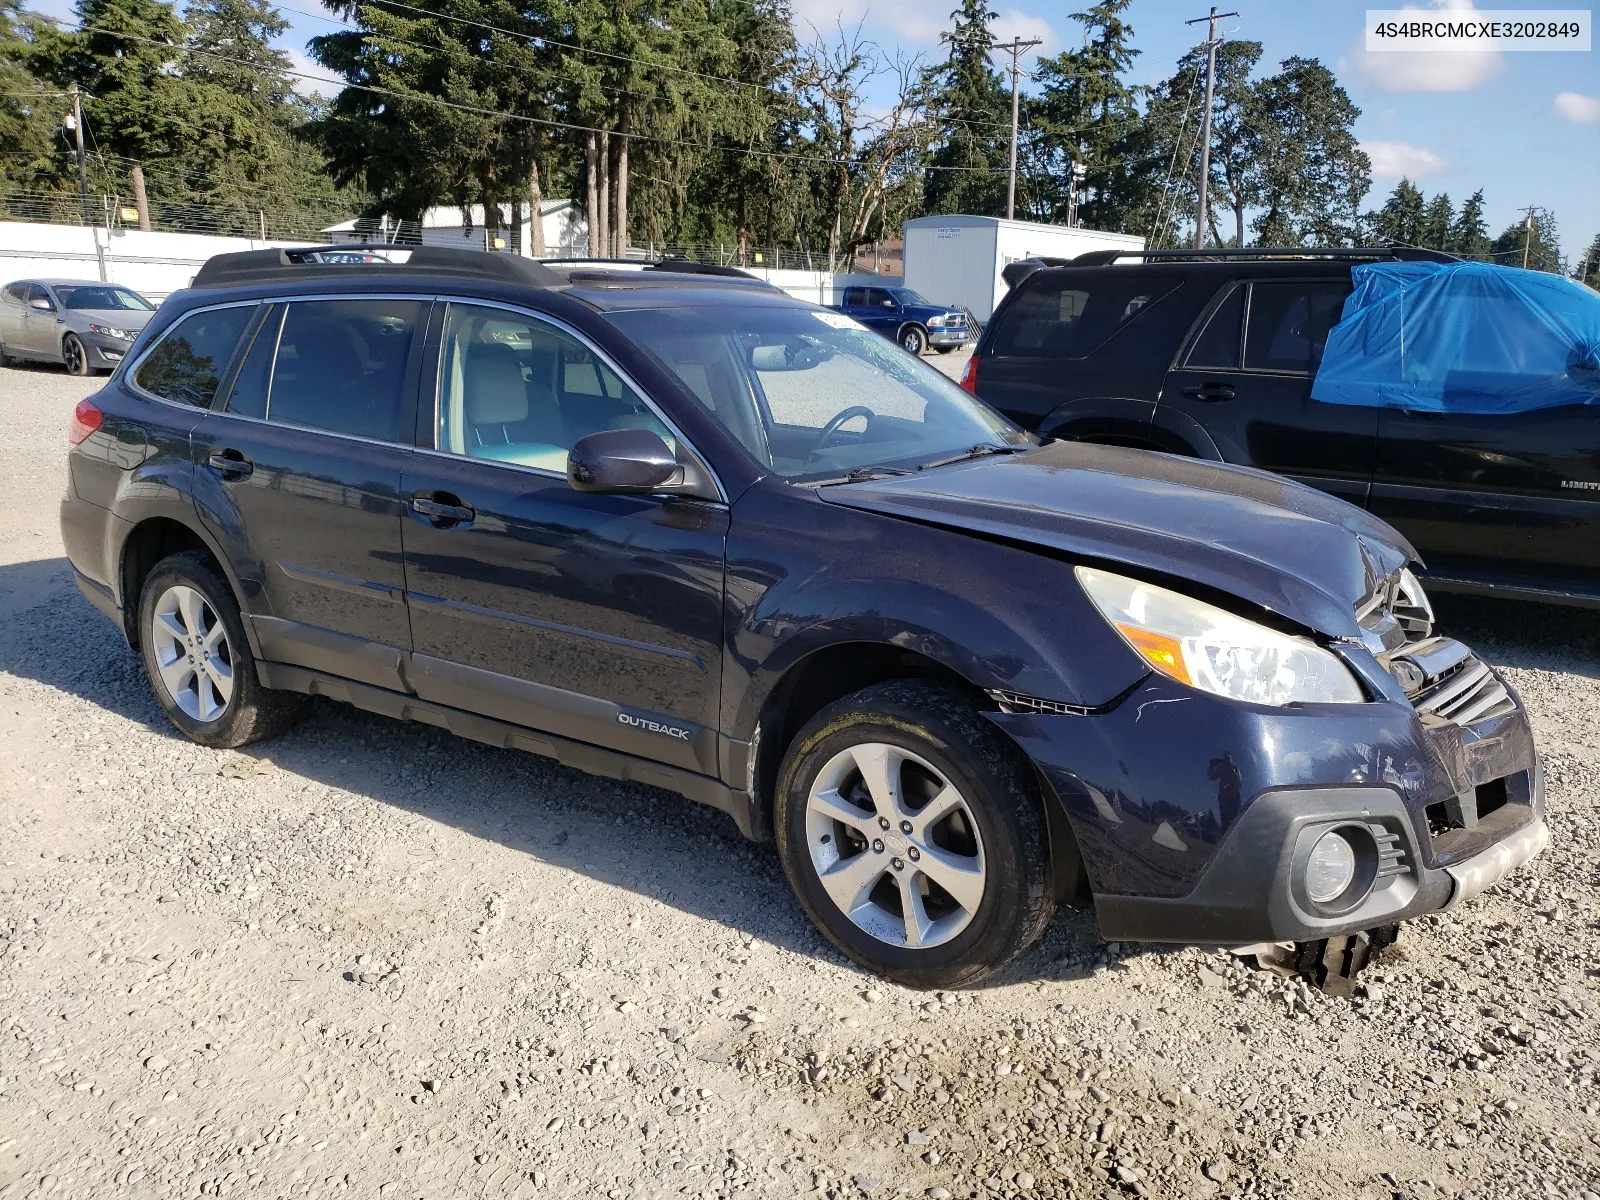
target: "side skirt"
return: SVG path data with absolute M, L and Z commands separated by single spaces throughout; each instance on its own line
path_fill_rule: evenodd
M 258 676 L 265 687 L 328 697 L 383 716 L 429 724 L 463 737 L 502 748 L 518 749 L 554 759 L 567 766 L 604 777 L 637 782 L 671 791 L 730 815 L 746 838 L 755 838 L 754 807 L 751 796 L 715 778 L 426 701 L 405 694 L 287 664 L 261 661 L 257 663 Z

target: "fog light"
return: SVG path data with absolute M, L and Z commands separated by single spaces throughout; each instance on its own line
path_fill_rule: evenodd
M 1319 905 L 1333 903 L 1348 889 L 1354 878 L 1356 869 L 1356 854 L 1349 841 L 1339 831 L 1330 831 L 1317 840 L 1307 860 L 1305 871 L 1305 887 L 1308 898 Z

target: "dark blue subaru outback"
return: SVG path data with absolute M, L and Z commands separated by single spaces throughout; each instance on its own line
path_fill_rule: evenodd
M 845 315 L 793 300 L 753 280 L 661 270 L 556 269 L 512 256 L 420 249 L 357 265 L 281 250 L 218 257 L 167 301 L 104 390 L 77 408 L 61 527 L 79 586 L 141 653 L 155 694 L 181 732 L 207 746 L 236 746 L 284 730 L 308 693 L 679 792 L 729 813 L 748 837 L 773 840 L 804 910 L 841 951 L 911 986 L 953 986 L 992 973 L 1038 938 L 1058 901 L 1093 904 L 1105 938 L 1232 945 L 1297 942 L 1338 973 L 1405 919 L 1450 908 L 1532 857 L 1546 841 L 1540 766 L 1517 695 L 1465 646 L 1437 633 L 1402 538 L 1359 508 L 1266 474 L 1154 453 L 1036 439 Z

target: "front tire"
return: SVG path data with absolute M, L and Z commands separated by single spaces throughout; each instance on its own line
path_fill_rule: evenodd
M 899 341 L 901 346 L 908 352 L 916 356 L 921 356 L 927 349 L 927 335 L 919 326 L 911 325 L 901 330 Z
M 301 707 L 301 696 L 265 689 L 257 678 L 255 664 L 232 591 L 207 555 L 189 550 L 161 560 L 148 575 L 141 592 L 138 618 L 141 654 L 153 692 L 172 723 L 193 742 L 217 748 L 234 748 L 281 732 L 293 722 Z
M 63 338 L 62 351 L 64 364 L 68 373 L 74 376 L 87 376 L 90 372 L 88 354 L 80 339 L 75 334 L 69 333 Z
M 955 688 L 918 681 L 896 681 L 865 689 L 822 710 L 794 739 L 779 772 L 775 818 L 778 851 L 790 883 L 808 917 L 835 946 L 859 964 L 912 988 L 966 986 L 999 970 L 1039 938 L 1053 913 L 1053 878 L 1044 805 L 1031 770 L 1022 755 L 983 716 L 972 699 Z

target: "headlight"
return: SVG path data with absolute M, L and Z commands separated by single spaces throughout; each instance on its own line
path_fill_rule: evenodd
M 88 327 L 90 332 L 116 339 L 129 341 L 133 340 L 133 334 L 120 328 L 91 323 Z
M 942 328 L 946 323 L 946 319 L 944 316 L 936 315 L 927 320 L 926 324 L 931 328 Z
M 1235 700 L 1278 706 L 1299 703 L 1361 703 L 1366 699 L 1356 679 L 1336 656 L 1304 638 L 1286 635 L 1176 592 L 1081 565 L 1076 570 L 1077 578 L 1097 608 L 1134 650 L 1159 672 L 1182 683 Z

